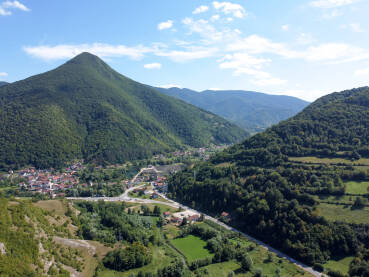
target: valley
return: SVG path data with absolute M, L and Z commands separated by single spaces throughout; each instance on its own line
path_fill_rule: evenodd
M 369 277 L 369 17 L 369 0 L 303 0 L 299 1 L 187 0 L 62 1 L 0 0 L 1 41 L 0 62 L 0 277 Z
M 274 249 L 232 228 L 215 218 L 205 215 L 196 219 L 188 226 L 180 221 L 173 221 L 174 215 L 188 213 L 201 215 L 200 213 L 190 208 L 168 199 L 164 195 L 160 194 L 167 202 L 162 202 L 146 199 L 128 197 L 129 193 L 142 185 L 138 180 L 140 176 L 157 170 L 152 166 L 142 169 L 133 177 L 130 183 L 135 184 L 119 197 L 76 198 L 56 200 L 46 200 L 34 202 L 35 207 L 44 211 L 38 216 L 40 221 L 47 219 L 52 229 L 48 227 L 46 236 L 51 237 L 56 244 L 48 250 L 52 255 L 48 258 L 50 263 L 40 259 L 38 270 L 40 275 L 44 269 L 49 275 L 54 273 L 60 276 L 68 276 L 68 272 L 73 276 L 92 276 L 93 271 L 95 276 L 134 276 L 142 274 L 160 274 L 160 269 L 167 267 L 178 259 L 184 264 L 178 266 L 189 276 L 227 276 L 232 272 L 237 272 L 237 276 L 249 276 L 249 274 L 243 274 L 236 256 L 232 255 L 223 262 L 215 260 L 213 250 L 209 250 L 207 239 L 202 238 L 201 232 L 212 230 L 228 238 L 232 245 L 236 243 L 242 247 L 247 247 L 251 250 L 242 250 L 250 253 L 253 261 L 252 271 L 260 271 L 266 274 L 273 274 L 277 272 L 283 276 L 306 276 L 307 272 L 315 276 L 321 276 L 317 272 L 297 262 Z M 85 230 L 84 224 L 91 224 L 89 219 L 80 217 L 86 212 L 101 206 L 110 209 L 118 209 L 125 213 L 135 215 L 138 221 L 137 215 L 158 232 L 155 236 L 160 243 L 151 242 L 148 246 L 153 255 L 153 259 L 148 265 L 120 273 L 106 268 L 102 265 L 100 260 L 110 251 L 127 245 L 126 240 L 133 242 L 141 241 L 139 233 L 133 225 L 129 232 L 119 233 L 117 241 L 109 238 L 108 233 L 102 236 L 92 233 L 91 227 Z M 62 253 L 66 251 L 71 251 L 77 255 L 78 264 L 72 264 L 58 257 L 54 249 L 61 249 Z M 30 201 L 14 199 L 13 205 L 29 205 Z M 117 232 L 116 228 L 101 229 L 105 232 Z M 214 266 L 221 268 L 222 275 L 218 275 L 219 271 L 212 271 Z M 40 240 L 40 247 L 44 250 L 44 240 Z M 130 238 L 130 232 L 139 236 L 134 238 Z M 194 266 L 199 262 L 204 260 L 204 265 Z M 297 269 L 291 262 L 297 264 L 301 269 Z M 97 203 L 88 205 L 88 200 Z M 39 231 L 43 229 L 47 227 L 43 224 Z M 154 227 L 154 223 L 157 221 L 158 227 Z M 37 211 L 32 208 L 31 213 Z M 33 239 L 38 240 L 37 235 Z M 41 210 L 37 210 L 39 214 Z

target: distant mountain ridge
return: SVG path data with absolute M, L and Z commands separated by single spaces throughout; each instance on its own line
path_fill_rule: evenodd
M 234 143 L 246 137 L 247 133 L 240 128 L 217 116 L 177 99 L 167 96 L 123 76 L 112 69 L 98 57 L 84 52 L 56 69 L 1 87 L 0 91 L 0 168 L 18 167 L 30 164 L 39 167 L 58 167 L 70 159 L 79 158 L 100 163 L 109 162 L 120 162 L 147 157 L 153 154 L 181 148 L 187 145 L 198 147 L 213 144 Z
M 9 83 L 2 81 L 0 81 L 0 87 L 5 85 L 9 84 Z
M 199 107 L 212 112 L 234 123 L 248 131 L 254 133 L 262 131 L 269 127 L 293 116 L 299 112 L 310 103 L 295 97 L 280 95 L 271 95 L 252 91 L 230 90 L 221 90 L 217 91 L 209 90 L 198 92 L 189 89 L 172 87 L 168 89 L 162 88 L 154 88 L 161 92 L 180 99 Z

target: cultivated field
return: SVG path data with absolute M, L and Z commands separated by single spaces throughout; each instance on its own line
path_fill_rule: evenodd
M 362 194 L 360 195 L 366 194 L 368 193 L 369 183 L 369 182 L 361 182 L 351 181 L 345 183 L 346 187 L 346 193 L 353 194 Z
M 358 223 L 356 224 L 364 223 L 369 224 L 369 206 L 362 209 L 353 209 L 348 205 L 339 205 L 323 203 L 320 203 L 318 207 L 318 214 L 324 217 L 328 220 L 333 222 L 336 221 L 341 221 L 351 223 Z
M 195 260 L 213 256 L 205 247 L 207 243 L 200 238 L 192 235 L 188 235 L 187 237 L 171 240 L 171 242 L 186 258 L 189 263 L 190 263 Z

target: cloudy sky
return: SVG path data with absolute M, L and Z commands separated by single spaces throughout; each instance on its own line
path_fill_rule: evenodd
M 0 80 L 12 82 L 52 69 L 81 52 L 88 51 L 101 57 L 120 73 L 140 82 L 157 86 L 178 86 L 197 90 L 214 89 L 237 89 L 258 91 L 275 94 L 286 94 L 312 101 L 325 94 L 350 88 L 369 85 L 369 0 L 258 0 L 210 1 L 188 0 L 115 0 L 100 1 L 88 0 L 65 0 L 61 1 L 39 0 L 0 1 Z

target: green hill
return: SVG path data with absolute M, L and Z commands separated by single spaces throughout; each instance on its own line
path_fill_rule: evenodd
M 270 95 L 258 92 L 248 91 L 223 90 L 219 91 L 206 90 L 201 92 L 173 87 L 168 89 L 160 88 L 155 88 L 163 93 L 175 97 L 225 118 L 243 128 L 251 133 L 260 132 L 271 126 L 289 118 L 295 115 L 308 105 L 309 103 L 300 99 L 293 97 L 281 95 Z
M 365 200 L 359 197 L 354 201 L 353 196 L 346 193 L 346 183 L 354 180 L 364 181 L 369 179 L 368 165 L 369 149 L 369 88 L 365 87 L 332 94 L 321 98 L 309 106 L 297 115 L 214 156 L 210 161 L 198 164 L 174 176 L 171 181 L 169 189 L 172 197 L 208 212 L 218 215 L 225 211 L 231 214 L 231 223 L 241 229 L 309 264 L 324 263 L 330 259 L 357 255 L 362 257 L 369 248 L 369 234 L 363 231 L 364 227 L 346 218 L 339 217 L 339 209 L 346 208 L 348 213 L 367 206 Z M 324 207 L 320 203 L 332 205 L 331 209 L 337 208 L 336 219 L 324 218 Z M 353 272 L 363 265 L 358 262 L 352 266 Z M 368 258 L 363 258 L 363 262 L 368 262 Z
M 107 162 L 121 162 L 126 160 L 146 157 L 155 153 L 173 150 L 188 145 L 197 147 L 213 144 L 233 143 L 239 141 L 247 135 L 243 130 L 215 115 L 158 92 L 119 74 L 97 57 L 88 53 L 83 53 L 56 69 L 0 88 L 0 119 L 2 123 L 0 129 L 0 168 L 14 168 L 29 164 L 39 167 L 60 167 L 65 161 L 75 158 L 79 158 L 100 163 Z

